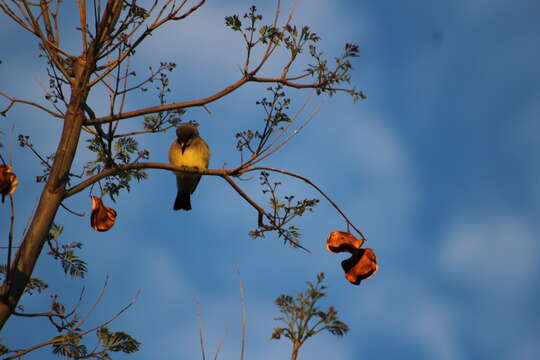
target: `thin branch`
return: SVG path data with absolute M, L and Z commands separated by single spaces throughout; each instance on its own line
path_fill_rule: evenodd
M 196 302 L 196 315 L 198 324 L 199 332 L 200 347 L 201 349 L 202 359 L 205 360 L 205 356 L 204 337 L 203 326 L 199 299 L 197 297 Z
M 308 104 L 311 98 L 311 96 L 306 99 L 304 103 L 296 113 L 289 124 L 286 125 L 280 133 L 273 139 L 271 143 L 259 152 L 259 151 L 254 152 L 248 161 L 240 165 L 239 168 L 246 168 L 258 163 L 277 151 L 288 142 L 302 130 L 308 124 L 309 124 L 319 111 L 320 109 L 320 105 L 315 109 L 299 128 L 294 131 L 285 139 L 271 150 L 269 151 L 274 145 L 288 129 L 293 122 L 298 118 L 300 114 Z
M 256 77 L 252 77 L 250 81 L 265 83 L 279 83 L 286 86 L 299 89 L 308 88 L 318 88 L 326 86 L 326 82 L 306 83 L 306 84 L 294 82 L 287 78 L 276 78 Z
M 240 80 L 220 91 L 208 97 L 196 100 L 149 107 L 137 110 L 103 117 L 86 121 L 84 125 L 92 125 L 102 123 L 107 123 L 118 120 L 130 118 L 163 111 L 174 110 L 184 108 L 196 107 L 205 105 L 219 99 L 232 92 L 249 81 L 248 77 L 242 77 Z
M 135 303 L 141 291 L 138 291 L 131 301 L 119 311 L 110 319 L 86 331 L 82 332 L 78 334 L 81 338 L 92 332 L 105 326 L 115 320 Z M 24 355 L 43 347 L 57 343 L 62 343 L 65 339 L 62 337 L 59 337 L 52 339 L 20 351 L 9 357 L 2 359 L 5 360 L 10 360 L 17 359 Z M 75 329 L 79 329 L 79 325 L 78 327 Z
M 223 345 L 228 332 L 228 327 L 226 322 L 224 334 L 220 339 L 218 343 L 216 348 L 216 352 L 214 358 L 214 360 L 218 360 L 218 357 L 221 350 L 222 345 Z
M 104 178 L 115 175 L 123 171 L 139 169 L 160 169 L 178 172 L 211 176 L 218 176 L 224 178 L 237 192 L 244 199 L 257 210 L 259 216 L 258 223 L 260 227 L 262 223 L 262 219 L 267 213 L 256 203 L 229 177 L 234 176 L 238 176 L 245 173 L 262 170 L 277 172 L 299 179 L 307 183 L 315 189 L 335 208 L 348 224 L 352 226 L 365 241 L 366 239 L 362 232 L 356 227 L 334 201 L 319 187 L 307 178 L 291 172 L 275 168 L 257 166 L 255 167 L 230 169 L 200 169 L 193 167 L 177 166 L 166 163 L 150 162 L 135 163 L 116 165 L 116 167 L 103 170 L 103 171 L 84 180 L 80 183 L 65 191 L 64 198 L 70 197 L 90 186 L 94 183 Z
M 307 183 L 321 194 L 340 214 L 351 227 L 353 227 L 362 238 L 361 240 L 367 240 L 363 234 L 349 219 L 345 214 L 333 200 L 319 187 L 310 180 L 309 179 L 294 173 L 280 169 L 275 168 L 265 167 L 257 166 L 259 167 L 252 167 L 245 170 L 252 171 L 257 171 L 259 170 L 276 172 L 296 178 L 301 180 Z
M 46 317 L 55 316 L 60 317 L 63 316 L 59 314 L 55 314 L 51 312 L 41 313 L 20 313 L 16 311 L 14 311 L 13 314 L 14 315 L 22 317 Z
M 253 200 L 227 175 L 221 175 L 221 177 L 225 179 L 238 194 L 257 210 L 258 214 L 258 227 L 263 228 L 269 230 L 280 230 L 280 226 L 274 222 L 271 216 Z M 309 253 L 311 253 L 311 251 L 301 245 L 297 242 L 291 239 L 286 239 L 296 247 L 304 250 Z M 265 217 L 271 222 L 272 226 L 265 225 L 263 221 L 263 217 Z
M 78 4 L 80 20 L 81 29 L 82 45 L 82 54 L 86 54 L 87 52 L 87 45 L 88 47 L 87 38 L 87 29 L 86 8 L 86 0 L 78 0 Z
M 264 209 L 262 208 L 245 193 L 229 176 L 226 175 L 222 176 L 240 196 L 256 209 L 258 213 L 258 226 L 261 227 L 264 225 L 263 222 L 263 216 L 267 214 L 266 213 Z
M 244 76 L 234 83 L 222 90 L 208 97 L 190 101 L 169 104 L 154 106 L 132 111 L 106 116 L 99 118 L 87 120 L 84 125 L 93 125 L 101 123 L 108 123 L 113 121 L 136 117 L 148 114 L 171 110 L 182 109 L 193 107 L 203 106 L 217 100 L 234 91 L 243 85 L 248 82 L 279 83 L 289 87 L 298 88 L 316 88 L 324 86 L 324 83 L 312 83 L 304 84 L 292 82 L 287 79 L 277 78 L 265 78 L 253 76 L 254 72 Z M 347 89 L 338 89 L 344 91 Z
M 104 295 L 108 282 L 109 279 L 108 275 L 107 275 L 103 286 L 95 302 L 88 312 L 87 312 L 86 316 L 82 319 L 78 323 L 74 328 L 75 331 L 80 329 L 85 322 L 86 322 L 97 306 L 101 301 Z
M 50 345 L 57 343 L 61 343 L 64 339 L 60 337 L 58 338 L 52 339 L 39 344 L 33 346 L 23 350 L 19 351 L 13 355 L 5 358 L 2 359 L 4 360 L 8 360 L 19 359 L 24 355 L 41 348 Z
M 82 217 L 86 216 L 85 215 L 84 211 L 83 213 L 79 213 L 74 211 L 70 209 L 62 203 L 61 202 L 60 206 L 70 213 L 77 216 Z
M 121 134 L 114 135 L 113 138 L 117 138 L 131 136 L 149 133 L 155 133 L 164 132 L 172 128 L 174 128 L 174 126 L 169 126 L 162 129 L 157 130 L 153 129 L 148 129 Z
M 88 87 L 93 87 L 98 82 L 110 73 L 129 56 L 133 53 L 133 52 L 147 36 L 151 35 L 156 29 L 165 23 L 172 20 L 180 20 L 185 18 L 202 6 L 205 2 L 205 0 L 201 0 L 201 1 L 184 14 L 179 16 L 175 16 L 181 9 L 182 5 L 176 9 L 172 8 L 168 16 L 160 20 L 160 16 L 167 5 L 164 6 L 152 24 L 148 26 L 144 32 L 119 56 L 114 60 L 102 67 L 106 70 L 89 83 Z M 127 36 L 129 37 L 134 33 L 133 33 Z M 140 27 L 141 23 L 136 28 Z
M 12 251 L 13 235 L 14 220 L 15 216 L 14 211 L 14 207 L 13 194 L 9 194 L 10 202 L 10 206 L 11 210 L 10 215 L 10 225 L 8 239 L 7 261 L 6 270 L 6 283 L 10 285 L 11 255 Z
M 238 267 L 237 269 L 237 273 L 239 280 L 240 298 L 242 310 L 242 330 L 241 347 L 240 360 L 244 360 L 244 355 L 245 345 L 247 322 L 246 308 L 244 292 L 244 286 L 240 276 L 240 271 Z
M 204 4 L 206 0 L 202 0 L 197 4 L 195 5 L 185 13 L 180 16 L 171 18 L 174 20 L 180 20 L 185 18 L 192 14 L 192 13 L 196 11 Z M 180 9 L 183 5 L 179 8 Z
M 119 311 L 110 319 L 99 325 L 86 331 L 81 333 L 80 335 L 83 336 L 87 335 L 87 334 L 92 332 L 107 325 L 118 318 L 119 316 L 131 307 L 135 303 L 137 299 L 140 294 L 140 290 L 137 291 L 137 292 L 130 302 Z
M 38 108 L 46 112 L 55 117 L 63 119 L 62 115 L 51 110 L 41 105 L 34 102 L 15 98 L 8 95 L 2 92 L 0 92 L 0 96 L 7 98 L 10 102 L 6 108 L 4 110 L 0 111 L 0 115 L 5 116 L 6 116 L 7 113 L 15 103 L 21 103 L 33 106 Z

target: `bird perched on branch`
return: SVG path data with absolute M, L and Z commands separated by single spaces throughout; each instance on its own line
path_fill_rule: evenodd
M 179 126 L 176 130 L 177 139 L 171 144 L 169 152 L 169 162 L 174 165 L 179 166 L 195 167 L 202 170 L 208 168 L 210 156 L 210 151 L 208 145 L 199 135 L 197 127 L 191 123 L 186 123 Z M 175 210 L 191 210 L 190 196 L 195 190 L 200 180 L 201 175 L 188 173 L 176 172 L 177 184 L 177 196 L 173 208 Z

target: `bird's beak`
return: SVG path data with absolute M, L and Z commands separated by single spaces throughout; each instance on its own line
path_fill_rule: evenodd
M 187 147 L 190 146 L 191 142 L 191 139 L 184 140 L 180 140 L 180 138 L 178 141 L 181 148 L 181 150 L 182 154 L 183 154 Z

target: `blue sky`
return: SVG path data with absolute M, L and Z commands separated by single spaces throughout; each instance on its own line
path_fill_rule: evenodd
M 135 186 L 114 205 L 119 215 L 116 225 L 108 233 L 97 233 L 89 227 L 89 218 L 73 217 L 60 209 L 57 221 L 65 226 L 64 240 L 84 242 L 83 256 L 90 268 L 84 281 L 66 279 L 60 267 L 42 255 L 34 274 L 52 286 L 45 296 L 25 296 L 22 301 L 28 311 L 45 311 L 49 294 L 61 293 L 66 305 L 75 303 L 82 286 L 87 287 L 82 313 L 92 306 L 107 274 L 110 282 L 103 299 L 88 322 L 89 327 L 109 318 L 141 290 L 137 303 L 110 326 L 114 330 L 127 330 L 144 343 L 136 359 L 174 358 L 189 359 L 200 357 L 195 302 L 200 301 L 207 348 L 212 355 L 220 338 L 227 332 L 220 359 L 239 358 L 241 326 L 241 310 L 236 269 L 240 268 L 247 308 L 247 359 L 287 359 L 291 346 L 284 340 L 269 340 L 278 312 L 272 301 L 281 293 L 296 293 L 319 272 L 326 272 L 329 297 L 323 305 L 334 304 L 351 330 L 343 339 L 321 334 L 304 345 L 300 359 L 536 359 L 540 357 L 539 268 L 540 165 L 539 118 L 540 108 L 540 48 L 538 44 L 540 5 L 537 1 L 474 0 L 444 1 L 298 1 L 294 23 L 310 25 L 322 38 L 321 47 L 329 57 L 339 52 L 344 42 L 358 43 L 363 53 L 355 63 L 354 82 L 369 98 L 355 105 L 345 96 L 313 98 L 298 120 L 303 122 L 318 105 L 321 109 L 311 123 L 267 163 L 308 176 L 335 200 L 368 237 L 368 244 L 378 255 L 380 271 L 358 287 L 348 284 L 340 267 L 341 255 L 329 254 L 323 246 L 329 232 L 343 228 L 343 223 L 330 205 L 322 201 L 314 213 L 297 223 L 303 232 L 302 243 L 312 251 L 311 255 L 285 246 L 275 237 L 252 241 L 247 234 L 256 224 L 256 214 L 220 178 L 203 178 L 192 200 L 194 211 L 182 214 L 171 210 L 175 194 L 174 177 L 168 172 L 151 170 L 149 179 Z M 186 21 L 159 32 L 138 52 L 138 68 L 173 60 L 179 66 L 171 78 L 172 99 L 180 101 L 208 95 L 238 79 L 243 58 L 239 36 L 223 27 L 223 17 L 246 11 L 248 2 L 230 1 L 223 5 L 212 1 Z M 30 134 L 36 147 L 45 153 L 52 152 L 59 136 L 60 122 L 18 105 L 0 124 L 4 133 L 2 154 L 11 158 L 21 183 L 16 194 L 17 228 L 21 234 L 41 189 L 32 179 L 41 172 L 31 153 L 14 145 L 17 133 Z M 212 149 L 211 168 L 238 164 L 234 133 L 262 123 L 262 113 L 253 103 L 265 95 L 264 86 L 252 84 L 209 106 L 213 114 L 195 108 L 186 114 L 200 123 L 200 131 Z M 0 54 L 0 91 L 28 99 L 42 100 L 42 87 L 47 81 L 32 38 L 2 16 L 0 40 L 6 50 Z M 20 349 L 51 337 L 47 322 L 12 318 L 0 336 L 2 342 Z M 173 133 L 137 138 L 151 153 L 151 160 L 164 162 Z M 283 192 L 309 197 L 317 196 L 304 183 L 284 179 Z M 88 191 L 66 201 L 74 210 L 89 213 Z M 97 113 L 105 113 L 106 95 L 94 92 L 89 101 Z M 128 110 L 151 104 L 156 99 L 149 94 L 129 99 Z M 256 177 L 240 185 L 262 202 Z M 271 17 L 274 1 L 256 2 L 267 19 Z M 290 91 L 296 108 L 311 94 Z M 278 69 L 284 58 L 279 56 L 268 67 L 267 74 Z M 90 157 L 81 143 L 79 165 Z M 140 119 L 125 120 L 126 128 L 136 127 Z M 76 44 L 75 31 L 66 44 Z M 27 358 L 43 358 L 43 351 Z M 284 11 L 292 5 L 284 0 Z

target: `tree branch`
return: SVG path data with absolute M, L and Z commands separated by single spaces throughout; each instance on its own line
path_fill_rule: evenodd
M 333 200 L 319 187 L 307 178 L 291 172 L 280 169 L 275 168 L 256 166 L 258 167 L 253 167 L 242 170 L 240 170 L 240 173 L 262 170 L 260 171 L 269 171 L 276 172 L 296 178 L 301 180 L 307 183 L 321 194 L 340 214 L 345 220 L 347 224 L 354 228 L 357 232 L 362 238 L 362 240 L 367 241 L 367 240 L 363 234 L 349 219 L 345 214 Z
M 166 163 L 150 162 L 137 163 L 118 165 L 113 168 L 106 169 L 99 173 L 86 179 L 80 183 L 71 188 L 66 190 L 64 198 L 70 197 L 90 186 L 94 183 L 104 178 L 115 175 L 123 171 L 138 169 L 158 169 L 211 176 L 218 176 L 224 178 L 237 192 L 237 193 L 256 209 L 259 214 L 259 218 L 258 225 L 262 224 L 262 214 L 266 215 L 266 212 L 258 205 L 234 183 L 230 177 L 235 177 L 245 173 L 256 171 L 269 171 L 276 172 L 299 179 L 307 183 L 321 194 L 339 213 L 343 217 L 347 224 L 356 230 L 363 240 L 367 240 L 363 234 L 351 221 L 334 201 L 319 187 L 306 177 L 284 170 L 276 168 L 258 166 L 254 167 L 244 168 L 240 167 L 232 169 L 209 169 L 203 170 L 193 167 L 177 166 Z
M 149 107 L 133 111 L 107 116 L 86 121 L 84 125 L 93 125 L 103 123 L 108 123 L 113 121 L 136 117 L 157 112 L 201 106 L 205 105 L 219 99 L 235 90 L 249 81 L 247 77 L 242 77 L 240 80 L 220 91 L 206 98 L 184 102 L 162 105 Z
M 0 92 L 0 96 L 7 98 L 10 102 L 6 108 L 4 110 L 0 111 L 0 115 L 5 116 L 15 103 L 21 103 L 33 106 L 40 109 L 57 118 L 63 119 L 65 117 L 61 114 L 55 112 L 41 105 L 34 102 L 15 98 L 8 95 L 2 92 Z

